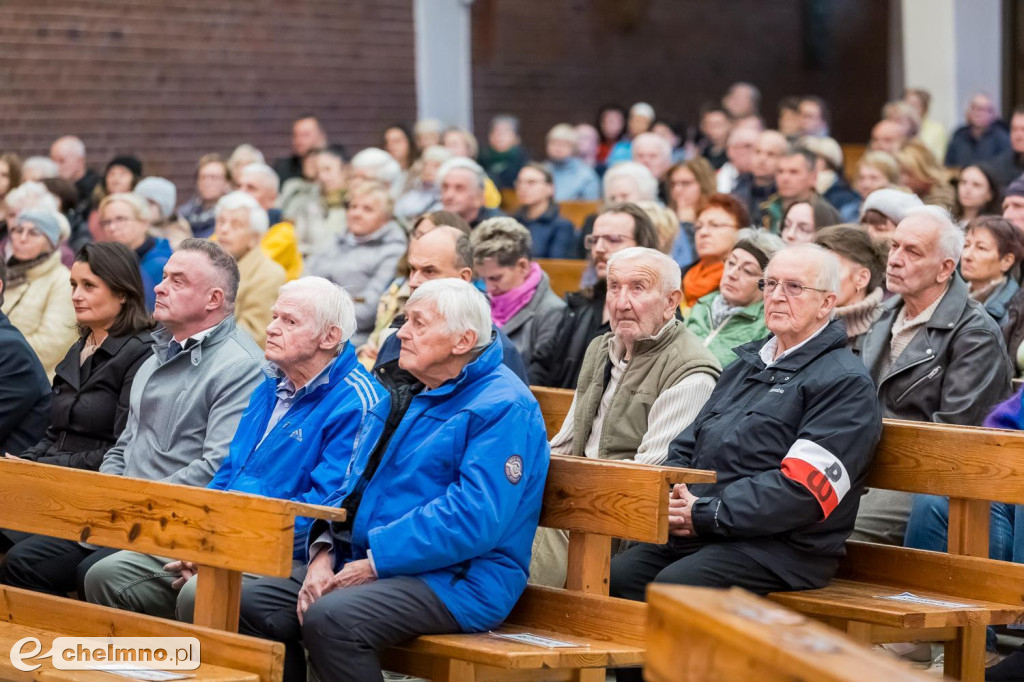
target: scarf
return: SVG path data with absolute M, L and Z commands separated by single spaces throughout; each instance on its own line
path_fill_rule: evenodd
M 26 261 L 21 260 L 11 256 L 7 263 L 8 268 L 7 289 L 12 289 L 24 283 L 28 280 L 28 273 L 33 268 L 49 259 L 53 252 L 47 252 L 33 259 Z
M 491 297 L 492 309 L 492 320 L 497 327 L 501 328 L 518 312 L 531 301 L 542 279 L 543 273 L 539 265 L 534 261 L 530 267 L 529 273 L 522 284 L 503 293 Z
M 969 297 L 983 304 L 995 290 L 1006 282 L 1006 277 L 1002 276 L 987 283 L 981 284 L 974 282 L 969 282 Z
M 835 309 L 835 317 L 844 321 L 848 337 L 852 339 L 867 332 L 871 325 L 880 315 L 882 311 L 881 305 L 883 293 L 882 289 L 878 287 L 859 302 Z
M 728 303 L 722 295 L 718 295 L 712 300 L 710 308 L 711 325 L 712 329 L 716 329 L 724 322 L 743 309 L 743 306 L 733 306 Z
M 683 290 L 686 308 L 692 307 L 698 299 L 718 289 L 724 270 L 724 263 L 720 261 L 708 263 L 702 260 L 694 264 L 687 272 L 683 280 Z

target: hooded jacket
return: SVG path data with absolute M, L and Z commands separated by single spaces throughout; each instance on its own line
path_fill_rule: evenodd
M 355 498 L 362 498 L 345 525 L 314 521 L 308 536 L 315 541 L 329 527 L 334 549 L 335 570 L 350 561 L 366 558 L 369 550 L 379 579 L 410 575 L 423 580 L 439 598 L 464 631 L 486 631 L 504 620 L 526 586 L 533 537 L 536 533 L 550 454 L 540 407 L 526 386 L 502 363 L 502 346 L 493 342 L 455 378 L 432 390 L 423 390 L 403 399 L 393 377 L 400 372 L 394 363 L 377 372 L 391 393 L 374 407 L 362 432 L 344 484 L 325 504 L 339 504 L 349 510 Z M 397 425 L 391 408 L 401 409 L 403 401 L 409 405 Z M 371 461 L 380 461 L 374 472 Z
M 340 355 L 332 362 L 322 380 L 314 379 L 307 391 L 299 390 L 291 407 L 270 431 L 264 436 L 277 403 L 276 391 L 281 379 L 278 370 L 271 365 L 265 369 L 267 377 L 254 391 L 231 442 L 228 455 L 208 487 L 214 489 L 249 493 L 319 505 L 340 487 L 368 413 L 386 393 L 357 360 L 350 344 L 346 344 Z M 305 555 L 306 534 L 311 518 L 297 517 L 294 531 L 296 559 Z
M 764 338 L 769 334 L 764 322 L 764 301 L 759 300 L 739 310 L 716 327 L 712 327 L 712 304 L 715 298 L 722 295 L 717 291 L 700 298 L 691 310 L 686 322 L 686 327 L 703 340 L 704 346 L 713 353 L 723 367 L 737 359 L 733 347 Z
M 857 357 L 846 348 L 847 338 L 842 321 L 834 321 L 800 347 L 768 368 L 758 354 L 767 339 L 737 347 L 738 360 L 724 369 L 717 386 L 695 421 L 671 444 L 666 465 L 715 470 L 718 478 L 714 483 L 689 485 L 690 492 L 698 497 L 692 510 L 695 539 L 671 538 L 672 543 L 732 542 L 735 548 L 777 574 L 793 589 L 821 588 L 832 578 L 854 524 L 866 474 L 881 432 L 881 415 L 871 378 Z

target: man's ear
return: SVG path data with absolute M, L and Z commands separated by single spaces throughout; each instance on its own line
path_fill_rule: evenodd
M 455 343 L 452 349 L 452 354 L 459 356 L 464 355 L 470 352 L 475 348 L 478 341 L 478 336 L 475 330 L 466 330 L 456 336 Z
M 224 307 L 226 297 L 223 289 L 216 287 L 210 291 L 208 302 L 206 308 L 208 310 L 217 310 Z
M 341 343 L 341 335 L 342 337 L 340 326 L 332 325 L 328 330 L 319 343 L 319 348 L 323 350 L 334 350 L 338 348 Z
M 467 267 L 463 268 L 459 271 L 459 278 L 466 282 L 472 282 L 473 278 L 473 270 Z
M 668 310 L 669 312 L 666 321 L 675 315 L 675 312 L 681 302 L 682 294 L 682 290 L 674 290 L 668 294 Z

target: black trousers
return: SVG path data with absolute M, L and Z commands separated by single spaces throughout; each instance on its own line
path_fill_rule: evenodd
M 79 595 L 84 594 L 84 575 L 94 563 L 116 551 L 108 548 L 92 549 L 81 546 L 78 542 L 38 535 L 32 535 L 16 541 L 8 551 L 0 567 L 0 583 L 12 586 L 65 597 L 72 591 L 77 591 Z
M 647 585 L 652 582 L 723 588 L 737 586 L 761 595 L 790 588 L 782 579 L 738 550 L 731 543 L 709 544 L 692 543 L 685 546 L 639 544 L 614 557 L 611 564 L 610 595 L 644 602 Z M 640 668 L 616 670 L 617 682 L 642 682 L 643 678 Z
M 390 578 L 358 586 L 336 590 L 321 597 L 307 611 L 300 627 L 296 611 L 297 599 L 306 571 L 306 565 L 297 565 L 289 579 L 264 578 L 243 587 L 239 632 L 279 641 L 286 644 L 284 682 L 305 682 L 306 675 L 303 645 L 309 654 L 309 660 L 318 679 L 324 682 L 379 682 L 383 676 L 378 654 L 390 646 L 423 634 L 457 633 L 461 628 L 434 592 L 421 580 L 411 577 Z

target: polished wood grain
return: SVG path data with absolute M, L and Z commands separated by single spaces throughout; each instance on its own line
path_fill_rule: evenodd
M 548 276 L 551 289 L 557 296 L 564 297 L 567 293 L 579 291 L 582 276 L 587 266 L 587 261 L 580 259 L 534 259 Z
M 601 202 L 597 201 L 586 201 L 579 200 L 575 201 L 564 201 L 559 204 L 559 211 L 562 216 L 570 221 L 578 230 L 582 228 L 587 218 L 597 212 L 601 206 Z
M 570 409 L 572 403 L 574 392 L 568 389 L 564 389 L 535 386 L 530 386 L 531 390 L 540 405 L 547 433 L 548 439 L 553 439 L 560 429 Z
M 889 682 L 912 682 L 929 678 L 888 657 L 875 653 L 826 626 L 802 617 L 739 589 L 722 590 L 652 584 L 648 590 L 649 615 L 646 678 L 651 682 L 758 681 L 859 682 L 863 680 L 885 680 Z

